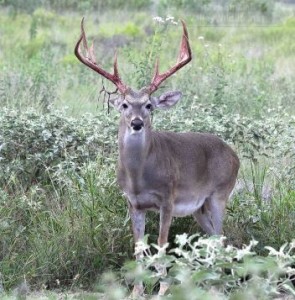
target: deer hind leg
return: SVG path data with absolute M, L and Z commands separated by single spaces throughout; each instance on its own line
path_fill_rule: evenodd
M 206 233 L 210 235 L 222 235 L 222 226 L 226 203 L 228 197 L 222 197 L 219 195 L 214 194 L 211 196 L 206 198 L 202 207 L 193 214 L 195 219 Z
M 132 226 L 135 245 L 144 238 L 145 226 L 145 211 L 140 210 L 133 208 L 129 203 L 129 212 L 131 220 Z M 140 281 L 141 282 L 136 282 L 133 288 L 132 294 L 132 298 L 137 299 L 142 295 L 144 291 L 144 287 L 142 282 Z M 143 253 L 139 251 L 135 255 L 137 260 L 141 259 L 143 257 Z

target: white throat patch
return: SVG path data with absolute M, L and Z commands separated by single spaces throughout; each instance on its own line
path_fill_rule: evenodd
M 136 145 L 142 145 L 142 147 L 145 143 L 145 131 L 143 126 L 140 130 L 134 130 L 133 128 L 129 128 L 125 131 L 124 140 L 124 144 L 127 145 L 127 144 L 131 146 Z

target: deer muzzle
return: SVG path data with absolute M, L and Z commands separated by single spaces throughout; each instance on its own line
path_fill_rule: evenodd
M 131 121 L 131 125 L 132 129 L 136 131 L 140 131 L 144 125 L 143 121 L 140 119 L 138 118 L 136 118 Z

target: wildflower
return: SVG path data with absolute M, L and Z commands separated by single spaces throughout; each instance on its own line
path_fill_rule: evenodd
M 138 241 L 135 246 L 135 253 L 133 254 L 138 255 L 142 258 L 143 257 L 143 253 L 147 253 L 150 247 L 149 246 L 145 241 Z
M 185 233 L 181 234 L 183 235 L 176 235 L 176 242 L 181 246 L 183 246 L 187 243 L 188 239 L 188 235 Z
M 204 37 L 203 36 L 199 36 L 198 39 L 198 40 L 203 41 L 204 39 Z
M 165 22 L 162 17 L 157 16 L 152 19 L 158 23 L 165 23 Z
M 170 21 L 174 20 L 174 17 L 172 16 L 167 15 L 166 20 L 166 21 Z
M 75 281 L 79 279 L 80 278 L 80 274 L 76 274 L 73 279 L 73 281 Z

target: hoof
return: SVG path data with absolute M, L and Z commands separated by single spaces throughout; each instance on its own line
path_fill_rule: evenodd
M 164 296 L 169 287 L 169 284 L 166 282 L 160 282 L 160 288 L 158 294 L 158 296 Z
M 138 285 L 134 285 L 132 293 L 132 299 L 141 299 L 139 298 L 143 295 L 144 289 L 143 284 L 136 284 Z

